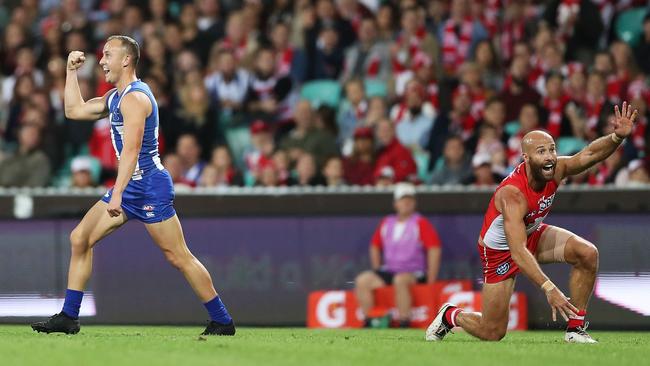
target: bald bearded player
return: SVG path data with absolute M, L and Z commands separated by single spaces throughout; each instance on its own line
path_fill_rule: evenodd
M 550 135 L 542 131 L 533 131 L 525 135 L 522 141 L 523 162 L 498 186 L 489 204 L 478 241 L 478 248 L 484 269 L 484 284 L 482 292 L 482 313 L 469 312 L 449 303 L 443 305 L 426 332 L 426 339 L 430 341 L 441 341 L 453 327 L 460 327 L 470 334 L 482 340 L 497 341 L 505 337 L 509 315 L 509 303 L 514 288 L 516 275 L 521 272 L 543 291 L 552 310 L 553 322 L 558 312 L 568 322 L 564 340 L 571 343 L 597 343 L 586 331 L 585 319 L 588 302 L 593 290 L 598 268 L 598 251 L 593 244 L 573 233 L 561 228 L 544 224 L 543 221 L 550 211 L 557 188 L 566 177 L 579 174 L 609 157 L 632 132 L 637 112 L 624 102 L 621 109 L 616 106 L 612 134 L 597 139 L 580 152 L 570 157 L 557 157 L 555 143 Z M 572 266 L 569 283 L 570 299 L 542 272 L 539 264 L 566 263 Z

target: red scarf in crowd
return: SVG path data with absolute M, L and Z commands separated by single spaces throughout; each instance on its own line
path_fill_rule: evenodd
M 486 0 L 481 19 L 482 24 L 483 24 L 488 32 L 489 37 L 494 37 L 498 30 L 499 21 L 498 17 L 499 13 L 501 7 L 500 0 Z
M 587 120 L 587 126 L 590 130 L 594 131 L 598 128 L 598 123 L 601 111 L 606 101 L 606 97 L 602 97 L 597 100 L 588 95 L 583 103 Z
M 543 106 L 548 112 L 548 118 L 546 126 L 548 133 L 555 138 L 560 137 L 562 118 L 563 120 L 563 112 L 566 106 L 570 99 L 567 95 L 562 95 L 557 99 L 552 99 L 548 97 L 544 97 L 543 102 Z
M 247 43 L 248 39 L 245 36 L 237 45 L 230 37 L 226 36 L 222 41 L 220 48 L 231 49 L 234 51 L 235 57 L 239 60 L 246 56 L 247 50 Z
M 291 47 L 287 47 L 287 48 L 283 50 L 276 53 L 276 75 L 280 77 L 288 75 L 291 71 L 291 67 L 294 56 L 294 51 Z
M 398 36 L 395 42 L 400 50 L 406 48 L 406 54 L 401 54 L 405 51 L 398 51 L 401 53 L 396 56 L 392 58 L 393 70 L 394 73 L 399 73 L 408 70 L 408 61 L 413 60 L 420 51 L 421 53 L 421 44 L 427 33 L 425 28 L 423 27 L 417 30 L 415 35 L 407 38 L 403 33 Z M 377 67 L 378 70 L 379 63 Z
M 442 59 L 443 65 L 448 72 L 455 73 L 458 67 L 465 61 L 467 56 L 468 56 L 471 45 L 473 30 L 473 22 L 471 18 L 466 18 L 461 24 L 457 24 L 453 19 L 450 19 L 445 22 L 443 27 L 442 44 Z M 460 31 L 458 35 L 456 32 L 456 26 L 460 26 Z
M 501 35 L 500 44 L 501 48 L 500 50 L 504 61 L 510 61 L 513 55 L 514 48 L 514 44 L 519 41 L 523 40 L 524 36 L 525 23 L 524 20 L 519 20 L 515 21 L 510 21 L 505 24 L 502 30 Z

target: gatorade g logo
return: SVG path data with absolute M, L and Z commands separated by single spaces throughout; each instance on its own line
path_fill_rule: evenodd
M 505 262 L 497 267 L 496 272 L 497 275 L 503 275 L 507 273 L 510 268 L 510 266 L 508 262 Z
M 345 295 L 345 291 L 329 291 L 320 298 L 316 307 L 316 316 L 318 320 L 324 327 L 331 328 L 335 328 L 342 327 L 346 322 Z

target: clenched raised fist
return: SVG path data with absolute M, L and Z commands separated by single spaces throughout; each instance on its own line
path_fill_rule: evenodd
M 69 53 L 67 63 L 67 69 L 70 70 L 76 70 L 80 68 L 83 64 L 85 60 L 85 56 L 83 52 L 79 51 L 73 51 Z

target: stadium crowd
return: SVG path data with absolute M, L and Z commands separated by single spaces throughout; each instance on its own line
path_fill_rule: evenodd
M 319 185 L 389 185 L 394 183 L 494 185 L 521 161 L 520 138 L 531 129 L 544 129 L 557 139 L 559 154 L 577 153 L 588 142 L 608 132 L 614 104 L 627 100 L 640 112 L 633 136 L 611 158 L 569 183 L 599 185 L 611 183 L 626 186 L 649 183 L 648 122 L 650 95 L 650 16 L 644 16 L 646 1 L 633 0 L 484 0 L 295 0 L 142 0 L 0 0 L 0 186 L 110 186 L 115 179 L 117 162 L 111 141 L 109 120 L 71 121 L 64 116 L 63 105 L 67 53 L 73 50 L 86 51 L 86 63 L 78 73 L 84 99 L 105 94 L 110 88 L 98 63 L 105 38 L 116 33 L 132 36 L 142 46 L 137 75 L 154 90 L 160 113 L 160 151 L 177 187 Z

